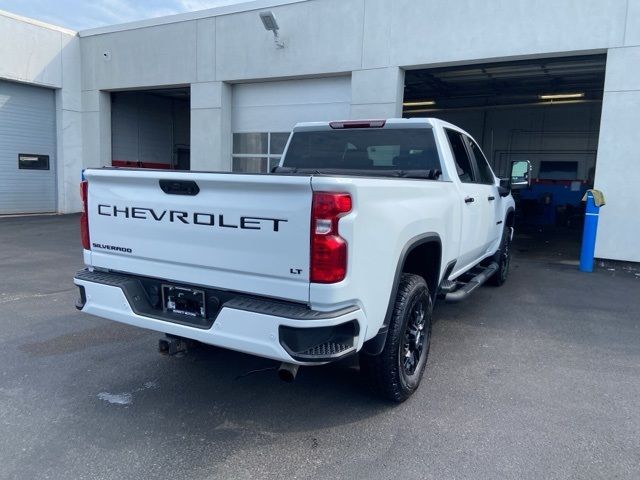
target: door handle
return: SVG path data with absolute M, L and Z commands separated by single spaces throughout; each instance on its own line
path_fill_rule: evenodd
M 488 201 L 494 201 L 495 199 L 495 197 L 493 196 L 489 196 L 488 199 Z
M 476 200 L 472 197 L 467 197 L 464 199 L 465 203 L 472 203 Z

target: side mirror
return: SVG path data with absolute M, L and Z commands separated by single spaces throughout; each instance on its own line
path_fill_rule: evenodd
M 523 160 L 519 161 L 513 161 L 511 165 L 510 186 L 512 190 L 528 188 L 531 186 L 532 172 L 531 162 L 528 160 Z

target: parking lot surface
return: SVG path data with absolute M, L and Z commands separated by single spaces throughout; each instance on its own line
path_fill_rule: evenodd
M 235 478 L 489 479 L 498 478 L 640 478 L 640 277 L 634 273 L 602 269 L 592 274 L 580 274 L 570 261 L 556 261 L 530 241 L 516 252 L 509 281 L 501 288 L 484 287 L 463 304 L 437 304 L 430 356 L 422 386 L 412 398 L 398 407 L 374 398 L 361 386 L 355 362 L 302 369 L 295 384 L 284 384 L 277 379 L 274 362 L 209 347 L 179 358 L 157 354 L 158 334 L 83 315 L 73 308 L 78 293 L 72 282 L 73 273 L 82 267 L 77 216 L 0 218 L 0 478 L 103 479 L 142 478 L 198 479 Z

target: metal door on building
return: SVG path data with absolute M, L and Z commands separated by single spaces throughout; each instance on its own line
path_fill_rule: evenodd
M 234 86 L 232 99 L 233 163 L 233 170 L 240 172 L 265 173 L 278 163 L 285 147 L 289 134 L 296 123 L 307 121 L 323 121 L 348 119 L 350 114 L 351 94 L 350 76 L 338 76 L 336 77 L 239 84 Z
M 57 196 L 56 173 L 56 129 L 55 96 L 53 90 L 45 88 L 4 81 L 0 81 L 0 214 L 40 213 L 55 212 Z

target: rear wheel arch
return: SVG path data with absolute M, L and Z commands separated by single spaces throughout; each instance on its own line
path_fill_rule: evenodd
M 400 283 L 403 274 L 407 273 L 421 276 L 426 282 L 433 302 L 437 293 L 440 280 L 440 275 L 442 256 L 442 246 L 440 236 L 434 232 L 429 232 L 413 238 L 407 242 L 403 248 L 398 260 L 383 324 L 377 335 L 366 342 L 363 347 L 363 353 L 376 354 L 381 352 L 384 347 L 388 330 Z
M 407 253 L 400 273 L 406 273 L 418 275 L 424 279 L 427 284 L 433 298 L 440 281 L 440 274 L 442 247 L 439 237 L 436 238 L 430 238 L 424 242 L 420 242 L 412 247 Z

